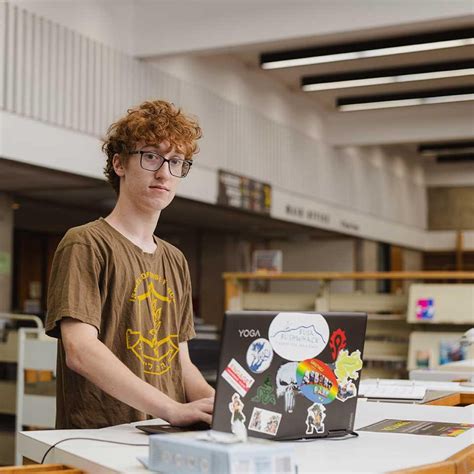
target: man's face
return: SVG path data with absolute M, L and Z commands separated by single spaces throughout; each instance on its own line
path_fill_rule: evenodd
M 173 176 L 170 171 L 168 162 L 163 162 L 162 166 L 156 171 L 152 171 L 145 169 L 141 166 L 141 157 L 140 153 L 130 155 L 124 164 L 122 165 L 118 156 L 114 160 L 114 167 L 117 174 L 121 177 L 120 186 L 120 196 L 130 201 L 136 206 L 145 210 L 154 211 L 160 211 L 168 206 L 172 201 L 176 193 L 177 186 L 180 178 Z M 183 160 L 185 155 L 175 152 L 173 148 L 167 151 L 169 144 L 165 141 L 156 146 L 139 143 L 134 147 L 134 151 L 147 151 L 156 153 L 167 159 L 178 158 Z M 153 168 L 153 166 L 145 163 L 146 168 Z M 144 155 L 144 163 L 148 155 Z

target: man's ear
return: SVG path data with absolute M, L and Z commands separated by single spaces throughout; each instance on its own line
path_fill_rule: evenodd
M 124 176 L 125 173 L 124 164 L 120 155 L 116 153 L 113 158 L 112 162 L 113 166 L 115 172 L 119 177 Z

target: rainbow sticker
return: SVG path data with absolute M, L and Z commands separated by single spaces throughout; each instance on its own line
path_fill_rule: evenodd
M 308 399 L 316 403 L 327 404 L 333 402 L 337 395 L 338 391 L 338 383 L 334 374 L 326 364 L 317 359 L 308 359 L 298 363 L 296 374 L 298 387 L 301 393 Z

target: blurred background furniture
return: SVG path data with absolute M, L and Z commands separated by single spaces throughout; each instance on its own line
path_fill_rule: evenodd
M 27 426 L 42 427 L 46 428 L 54 426 L 55 410 L 55 391 L 56 341 L 44 334 L 43 324 L 40 318 L 34 315 L 28 315 L 5 313 L 0 313 L 0 465 L 9 465 L 15 463 L 15 434 L 20 427 Z M 26 325 L 34 327 L 21 327 Z
M 364 352 L 364 366 L 363 377 L 398 378 L 407 378 L 408 371 L 417 367 L 417 363 L 426 365 L 426 356 L 431 368 L 440 365 L 440 344 L 454 344 L 473 323 L 474 315 L 474 272 L 357 272 L 233 273 L 224 273 L 226 296 L 226 310 L 315 311 L 360 311 L 368 313 L 367 337 Z M 391 288 L 396 288 L 393 293 L 335 292 L 331 290 L 331 283 L 343 280 L 372 280 L 405 281 L 407 285 L 386 285 Z M 315 281 L 315 293 L 296 293 L 272 292 L 269 282 L 284 281 Z M 259 288 L 255 291 L 255 281 L 268 283 L 263 289 Z M 431 341 L 429 351 L 424 351 L 426 341 Z M 422 311 L 425 302 L 432 311 Z M 424 283 L 414 283 L 416 279 Z

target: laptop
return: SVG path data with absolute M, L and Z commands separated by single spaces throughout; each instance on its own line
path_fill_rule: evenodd
M 241 311 L 226 313 L 222 338 L 212 428 L 218 431 L 240 433 L 245 430 L 248 436 L 277 440 L 292 440 L 309 438 L 338 437 L 352 434 L 353 430 L 362 365 L 367 318 L 367 313 L 335 313 Z

